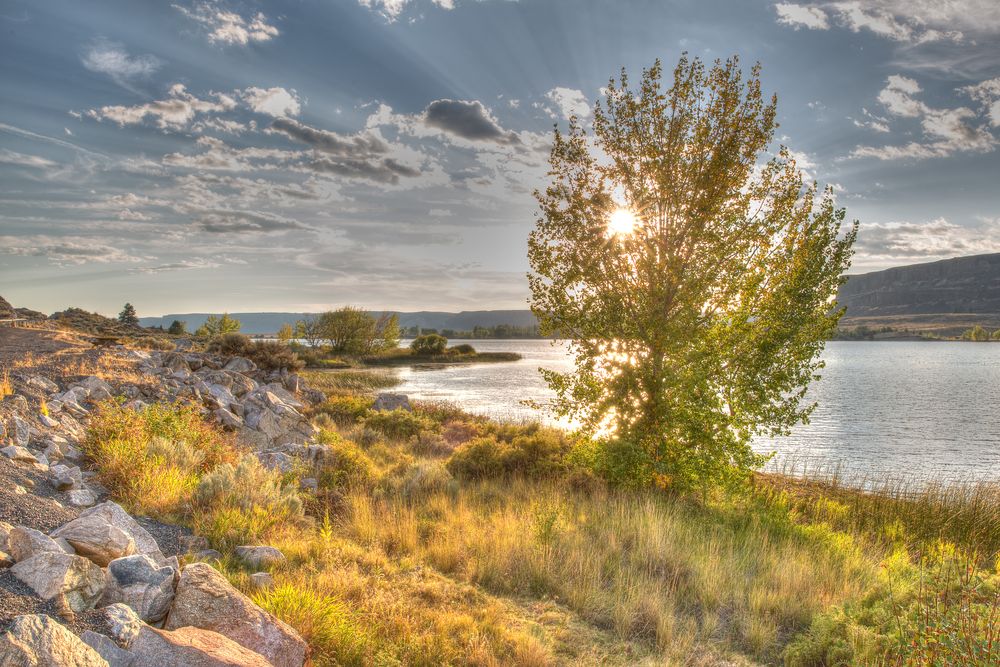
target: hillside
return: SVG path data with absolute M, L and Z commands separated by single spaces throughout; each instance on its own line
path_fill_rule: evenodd
M 466 330 L 471 330 L 476 326 L 488 327 L 505 324 L 515 326 L 533 326 L 537 322 L 529 310 L 485 310 L 483 311 L 464 311 L 457 313 L 432 311 L 398 312 L 401 327 L 406 328 L 416 326 L 423 328 Z M 308 314 L 306 313 L 256 312 L 230 313 L 242 322 L 242 332 L 250 334 L 275 333 L 285 323 L 293 324 Z M 142 326 L 158 326 L 169 327 L 174 320 L 186 321 L 188 331 L 193 331 L 205 321 L 210 313 L 187 313 L 185 314 L 169 314 L 159 317 L 144 317 L 140 319 Z
M 873 327 L 888 326 L 944 335 L 955 335 L 976 324 L 992 328 L 1000 327 L 1000 252 L 905 266 L 852 276 L 840 291 L 837 301 L 848 309 L 841 325 L 845 327 L 864 325 Z

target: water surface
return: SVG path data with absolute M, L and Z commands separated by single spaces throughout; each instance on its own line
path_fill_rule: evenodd
M 827 345 L 823 378 L 810 387 L 810 397 L 820 402 L 809 423 L 795 428 L 791 436 L 756 443 L 757 450 L 778 452 L 772 466 L 822 472 L 838 468 L 848 474 L 892 474 L 953 479 L 1000 479 L 1000 344 L 951 342 L 836 342 Z M 468 342 L 481 351 L 513 351 L 524 355 L 519 362 L 399 369 L 402 384 L 396 390 L 415 398 L 451 401 L 471 412 L 502 419 L 552 419 L 523 403 L 526 399 L 543 403 L 553 397 L 536 369 L 570 370 L 573 364 L 564 347 L 537 340 L 455 340 L 453 344 Z

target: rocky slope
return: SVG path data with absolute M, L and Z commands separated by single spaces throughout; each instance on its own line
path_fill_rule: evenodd
M 69 381 L 40 363 L 7 369 L 12 391 L 0 404 L 0 665 L 106 666 L 168 666 L 265 665 L 302 667 L 307 658 L 307 645 L 294 630 L 254 604 L 207 562 L 215 555 L 204 541 L 178 528 L 131 515 L 109 498 L 90 472 L 80 447 L 89 416 L 99 402 L 121 396 L 135 410 L 157 401 L 188 401 L 237 435 L 267 467 L 289 468 L 297 457 L 321 457 L 324 448 L 311 440 L 315 430 L 299 410 L 322 397 L 292 373 L 259 371 L 248 359 L 179 352 L 159 353 L 116 348 L 101 353 L 113 356 L 117 367 L 133 371 L 115 376 L 88 375 Z M 266 545 L 246 545 L 235 550 L 238 558 L 256 568 L 282 555 Z M 262 572 L 255 580 L 266 586 L 269 575 Z

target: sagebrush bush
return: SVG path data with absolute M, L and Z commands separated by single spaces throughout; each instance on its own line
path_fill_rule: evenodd
M 251 345 L 251 340 L 248 336 L 238 333 L 227 333 L 216 337 L 211 340 L 208 345 L 208 351 L 214 353 L 229 356 L 246 356 L 246 352 Z
M 260 368 L 266 370 L 280 370 L 297 371 L 305 367 L 305 362 L 299 359 L 298 355 L 286 344 L 276 341 L 255 341 L 245 350 L 245 356 L 251 360 Z
M 390 411 L 373 412 L 364 418 L 364 426 L 378 432 L 390 439 L 400 441 L 412 438 L 423 432 L 435 432 L 439 430 L 439 425 L 427 417 L 400 408 Z
M 570 443 L 564 434 L 553 429 L 541 428 L 533 425 L 528 427 L 514 426 L 497 426 L 490 435 L 477 437 L 456 448 L 447 462 L 448 470 L 456 476 L 477 479 L 509 475 L 518 475 L 537 478 L 558 476 L 570 470 L 569 457 Z
M 138 411 L 127 408 L 113 401 L 102 403 L 93 413 L 81 448 L 94 463 L 99 481 L 121 502 L 132 510 L 156 516 L 188 514 L 191 496 L 200 476 L 218 465 L 238 460 L 240 453 L 232 436 L 202 419 L 192 406 L 155 404 Z
M 370 457 L 356 444 L 352 441 L 337 437 L 325 441 L 327 448 L 318 466 L 317 479 L 320 486 L 327 489 L 369 488 L 376 483 L 378 477 L 376 468 Z
M 448 456 L 453 452 L 454 448 L 441 434 L 432 432 L 420 432 L 409 446 L 413 453 L 422 456 L 430 456 L 435 457 Z
M 425 461 L 413 464 L 408 467 L 403 475 L 400 489 L 403 497 L 409 500 L 416 500 L 434 493 L 456 491 L 457 487 L 452 476 L 442 462 L 431 462 Z
M 340 426 L 346 426 L 362 420 L 368 413 L 373 403 L 372 397 L 349 395 L 343 396 L 331 396 L 323 403 L 312 409 L 313 414 L 320 414 L 327 415 Z
M 475 348 L 469 344 L 460 344 L 451 347 L 448 351 L 457 354 L 461 355 L 468 354 L 475 354 L 476 352 Z
M 253 455 L 244 457 L 237 465 L 227 463 L 204 475 L 201 479 L 194 494 L 195 515 L 194 520 L 196 531 L 205 536 L 217 547 L 224 548 L 259 540 L 278 527 L 300 521 L 303 516 L 303 505 L 295 485 L 285 483 L 280 472 L 266 469 Z

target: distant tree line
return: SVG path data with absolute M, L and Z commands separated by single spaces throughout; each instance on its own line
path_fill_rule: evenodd
M 449 339 L 525 339 L 546 338 L 541 333 L 538 325 L 521 326 L 505 324 L 490 326 L 476 326 L 471 330 L 460 330 L 448 328 L 439 329 L 413 326 L 406 328 L 403 332 L 406 337 L 414 337 L 427 334 L 439 334 Z
M 961 338 L 963 340 L 977 342 L 1000 341 L 1000 329 L 996 329 L 991 333 L 980 325 L 976 325 L 962 333 Z

